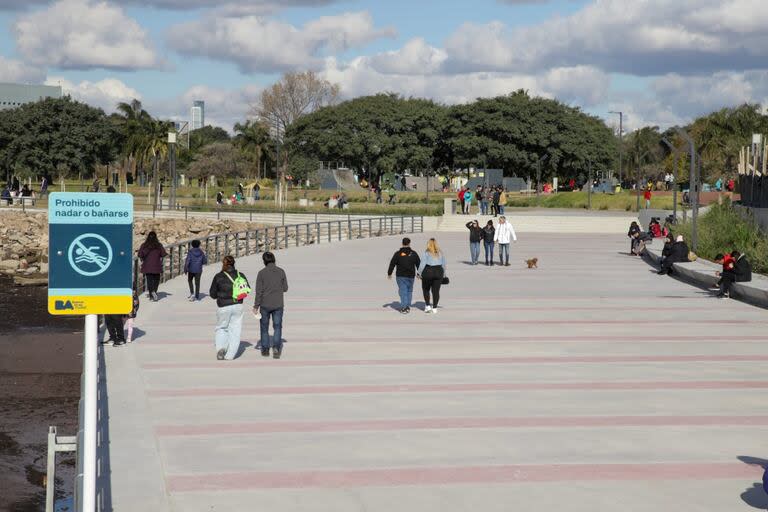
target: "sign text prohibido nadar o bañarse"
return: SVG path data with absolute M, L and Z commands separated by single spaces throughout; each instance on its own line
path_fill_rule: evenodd
M 48 308 L 50 313 L 55 315 L 128 314 L 132 308 L 132 244 L 133 198 L 131 194 L 101 193 L 51 193 L 49 200 L 49 275 Z

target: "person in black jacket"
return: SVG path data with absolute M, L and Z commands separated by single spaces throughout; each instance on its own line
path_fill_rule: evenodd
M 466 224 L 466 226 L 469 230 L 470 253 L 472 265 L 477 265 L 479 258 L 481 240 L 483 240 L 483 231 L 476 219 Z
M 674 244 L 672 245 L 669 256 L 665 258 L 658 273 L 659 275 L 670 274 L 672 271 L 674 263 L 688 262 L 689 249 L 682 235 L 678 235 Z
M 631 239 L 630 254 L 633 255 L 637 255 L 638 251 L 636 249 L 640 243 L 640 238 L 642 234 L 642 231 L 639 225 L 636 221 L 633 221 L 630 226 L 627 236 Z
M 246 277 L 235 269 L 235 258 L 229 255 L 224 257 L 222 271 L 214 276 L 209 292 L 210 297 L 216 300 L 218 308 L 217 313 L 217 323 L 215 333 L 215 343 L 218 360 L 233 360 L 239 351 L 242 323 L 243 305 L 244 296 L 237 298 L 233 296 L 233 290 L 236 280 L 242 278 L 249 287 Z
M 668 234 L 665 239 L 665 242 L 663 247 L 660 261 L 660 265 L 663 265 L 665 259 L 669 257 L 671 253 L 673 244 L 674 244 L 674 239 L 672 235 Z
M 728 269 L 723 271 L 721 275 L 720 286 L 720 291 L 717 297 L 726 299 L 730 297 L 730 293 L 734 282 L 750 282 L 752 279 L 752 270 L 751 265 L 745 256 L 738 251 L 731 252 L 732 259 Z
M 484 228 L 482 229 L 484 246 L 485 262 L 486 266 L 494 266 L 494 248 L 495 228 L 492 220 L 489 220 Z
M 391 279 L 393 271 L 396 269 L 396 278 L 400 300 L 400 312 L 406 314 L 410 312 L 410 308 L 416 271 L 421 262 L 417 253 L 411 250 L 410 245 L 411 241 L 408 237 L 402 239 L 402 246 L 399 250 L 395 252 L 391 259 L 388 270 L 388 278 Z

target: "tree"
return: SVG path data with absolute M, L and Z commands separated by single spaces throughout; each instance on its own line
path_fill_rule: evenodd
M 0 111 L 0 168 L 8 179 L 12 173 L 29 178 L 65 170 L 72 173 L 92 173 L 97 165 L 109 163 L 116 154 L 113 144 L 114 130 L 103 111 L 65 97 L 58 99 L 51 98 L 23 105 L 17 108 Z
M 217 142 L 203 147 L 195 156 L 188 169 L 188 173 L 191 177 L 204 179 L 207 181 L 211 176 L 222 177 L 238 177 L 245 165 L 245 161 L 242 154 L 232 143 L 226 142 Z
M 252 162 L 256 172 L 249 172 L 249 177 L 261 177 L 261 162 L 270 142 L 269 130 L 267 125 L 263 122 L 252 120 L 248 120 L 243 124 L 237 122 L 234 126 L 234 130 L 236 134 L 234 138 L 234 143 L 247 158 Z
M 336 102 L 339 94 L 339 86 L 321 78 L 315 72 L 310 71 L 302 73 L 286 73 L 281 80 L 264 90 L 261 94 L 258 102 L 252 109 L 251 113 L 254 118 L 265 123 L 269 128 L 271 134 L 278 144 L 278 148 L 282 146 L 284 136 L 291 125 L 302 116 L 315 111 L 322 107 Z M 287 152 L 283 151 L 277 163 L 279 186 L 276 200 L 279 205 L 283 203 L 285 195 L 285 174 L 282 168 L 287 160 Z

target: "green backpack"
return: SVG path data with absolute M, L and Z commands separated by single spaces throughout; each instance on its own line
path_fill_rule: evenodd
M 250 294 L 251 290 L 246 279 L 238 272 L 237 278 L 233 279 L 226 271 L 224 273 L 232 283 L 232 299 L 235 301 L 242 301 Z

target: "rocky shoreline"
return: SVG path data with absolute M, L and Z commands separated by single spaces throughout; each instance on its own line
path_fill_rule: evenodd
M 15 285 L 47 285 L 48 263 L 48 232 L 47 215 L 43 213 L 26 214 L 21 212 L 2 212 L 0 216 L 0 275 L 11 277 Z M 138 248 L 150 231 L 156 231 L 162 243 L 171 244 L 190 239 L 203 238 L 212 234 L 234 232 L 256 229 L 263 226 L 255 223 L 227 220 L 211 220 L 198 218 L 185 220 L 181 219 L 136 219 L 134 223 L 134 249 Z

